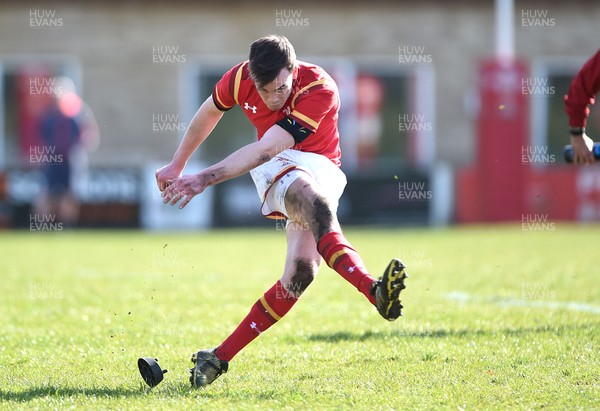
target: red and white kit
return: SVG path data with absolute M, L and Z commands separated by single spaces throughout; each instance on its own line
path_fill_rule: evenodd
M 263 205 L 261 210 L 263 214 L 269 217 L 288 217 L 283 200 L 287 187 L 304 173 L 308 173 L 323 189 L 323 193 L 335 210 L 346 183 L 346 178 L 343 172 L 339 169 L 341 156 L 337 123 L 340 104 L 338 89 L 334 81 L 323 69 L 318 66 L 298 61 L 293 74 L 292 93 L 281 110 L 271 111 L 264 103 L 257 90 L 248 68 L 248 60 L 230 69 L 214 87 L 212 95 L 215 104 L 221 111 L 226 111 L 238 104 L 257 130 L 259 141 L 267 130 L 287 116 L 312 132 L 305 140 L 289 149 L 284 150 L 269 161 L 254 169 L 250 172 Z

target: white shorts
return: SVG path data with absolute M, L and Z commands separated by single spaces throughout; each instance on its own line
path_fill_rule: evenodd
M 330 203 L 334 212 L 336 211 L 339 201 L 347 182 L 345 174 L 339 168 L 323 155 L 295 150 L 287 149 L 274 157 L 269 161 L 251 170 L 250 173 L 255 184 L 260 199 L 262 203 L 261 210 L 262 214 L 270 218 L 290 218 L 286 210 L 284 201 L 287 190 L 294 181 L 308 174 L 319 185 L 318 190 Z

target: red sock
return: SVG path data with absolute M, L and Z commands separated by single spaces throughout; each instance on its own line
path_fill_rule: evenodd
M 220 360 L 225 361 L 229 361 L 240 351 L 260 334 L 265 331 L 285 315 L 292 307 L 298 299 L 284 288 L 279 280 L 252 306 L 249 313 L 242 321 L 230 336 L 216 349 L 215 353 Z
M 374 306 L 375 304 L 375 297 L 370 294 L 371 284 L 377 280 L 369 274 L 364 263 L 357 252 L 352 246 L 341 232 L 328 232 L 318 241 L 317 248 L 319 252 L 329 267 L 333 269 L 365 295 Z

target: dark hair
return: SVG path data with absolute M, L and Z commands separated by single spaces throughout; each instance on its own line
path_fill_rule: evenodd
M 261 87 L 273 81 L 282 69 L 287 68 L 290 72 L 295 68 L 296 56 L 294 47 L 286 37 L 279 35 L 269 35 L 256 40 L 250 45 L 249 62 L 249 69 L 252 78 L 259 87 Z

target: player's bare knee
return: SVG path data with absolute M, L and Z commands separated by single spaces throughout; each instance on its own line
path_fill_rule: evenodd
M 290 282 L 283 284 L 288 292 L 297 298 L 304 292 L 314 279 L 318 268 L 318 264 L 306 259 L 297 259 L 295 262 L 295 269 Z

